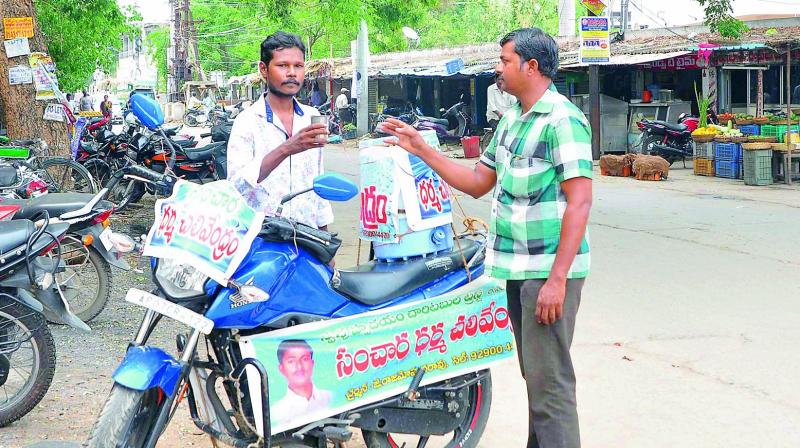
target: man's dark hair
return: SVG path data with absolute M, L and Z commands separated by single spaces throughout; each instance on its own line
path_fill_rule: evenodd
M 71 98 L 73 97 L 71 93 L 67 93 L 66 96 L 66 98 L 68 101 L 73 99 Z
M 558 47 L 554 39 L 548 34 L 537 28 L 522 28 L 511 32 L 504 37 L 501 41 L 501 47 L 509 42 L 514 42 L 515 46 L 515 51 L 520 57 L 522 63 L 535 59 L 538 61 L 539 70 L 542 75 L 552 79 L 556 77 L 559 62 L 558 55 Z
M 305 57 L 306 49 L 301 39 L 298 35 L 281 31 L 278 31 L 266 38 L 261 44 L 261 61 L 268 65 L 272 58 L 274 50 L 279 50 L 291 48 L 296 48 L 300 49 Z
M 304 348 L 308 350 L 313 360 L 313 351 L 311 347 L 305 340 L 301 339 L 289 339 L 281 342 L 278 346 L 277 351 L 277 355 L 278 363 L 281 363 L 286 352 L 291 349 L 296 348 Z

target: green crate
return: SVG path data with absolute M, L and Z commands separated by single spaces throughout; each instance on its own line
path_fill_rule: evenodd
M 762 125 L 760 131 L 760 135 L 763 137 L 773 137 L 778 138 L 778 130 L 776 125 Z
M 28 159 L 30 153 L 30 149 L 25 147 L 8 146 L 0 147 L 0 158 Z
M 777 138 L 779 143 L 784 143 L 785 141 L 785 134 L 786 134 L 788 129 L 789 129 L 787 125 L 777 125 L 776 128 L 777 135 L 776 136 Z M 791 130 L 798 130 L 798 126 L 796 125 L 792 125 Z
M 745 150 L 743 153 L 743 161 L 744 181 L 746 185 L 751 185 L 758 186 L 769 185 L 773 183 L 772 164 L 772 150 Z

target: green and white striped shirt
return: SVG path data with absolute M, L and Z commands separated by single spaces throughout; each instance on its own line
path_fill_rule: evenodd
M 567 200 L 560 183 L 578 177 L 592 178 L 591 130 L 584 114 L 565 97 L 552 88 L 524 115 L 519 103 L 507 111 L 502 118 L 492 140 L 479 161 L 497 172 L 497 180 L 492 203 L 492 214 L 487 252 L 487 273 L 496 278 L 515 280 L 548 278 L 556 257 Z M 568 278 L 583 278 L 588 275 L 590 266 L 588 229 L 568 274 Z

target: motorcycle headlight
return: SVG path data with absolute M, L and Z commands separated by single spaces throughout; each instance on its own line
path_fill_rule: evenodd
M 204 284 L 208 277 L 189 265 L 173 259 L 159 259 L 155 274 L 157 282 L 167 296 L 178 299 L 194 297 L 204 293 Z

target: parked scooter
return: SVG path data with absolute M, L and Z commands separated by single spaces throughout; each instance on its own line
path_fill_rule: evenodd
M 58 277 L 63 268 L 62 252 L 58 244 L 68 231 L 69 223 L 52 223 L 46 212 L 34 218 L 37 222 L 26 220 L 0 222 L 0 251 L 3 255 L 0 259 L 0 387 L 3 391 L 4 400 L 0 400 L 0 427 L 4 427 L 26 415 L 39 403 L 49 389 L 56 368 L 56 357 L 54 340 L 42 311 L 52 313 L 65 323 L 81 331 L 90 332 L 89 327 L 73 314 L 63 296 Z
M 468 136 L 470 119 L 464 111 L 466 106 L 463 100 L 450 107 L 447 111 L 441 110 L 443 113 L 441 120 L 433 117 L 418 116 L 414 126 L 418 130 L 434 130 L 441 144 L 448 143 L 460 142 L 462 137 Z

